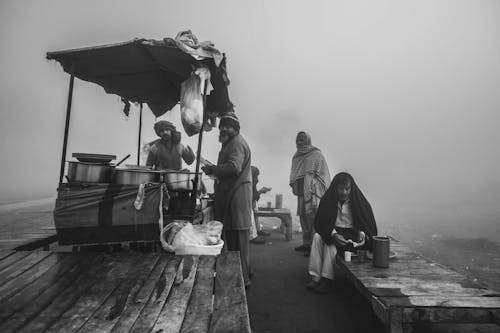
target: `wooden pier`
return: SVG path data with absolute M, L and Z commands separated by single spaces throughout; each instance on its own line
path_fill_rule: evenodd
M 397 253 L 396 258 L 391 259 L 389 268 L 377 268 L 373 266 L 371 261 L 360 262 L 355 258 L 350 262 L 346 262 L 340 258 L 337 262 L 341 269 L 358 290 L 371 304 L 373 310 L 377 316 L 386 326 L 386 331 L 391 333 L 402 332 L 412 332 L 415 327 L 425 325 L 430 327 L 441 324 L 459 324 L 463 326 L 490 324 L 497 328 L 493 332 L 500 332 L 500 297 L 500 293 L 485 288 L 462 275 L 448 268 L 438 264 L 414 252 L 404 245 L 391 239 L 391 249 Z
M 110 254 L 95 252 L 68 253 L 44 251 L 0 251 L 0 332 L 198 332 L 251 332 L 239 256 L 238 252 L 226 252 L 217 257 L 209 256 L 177 256 L 161 253 L 140 253 L 129 251 Z

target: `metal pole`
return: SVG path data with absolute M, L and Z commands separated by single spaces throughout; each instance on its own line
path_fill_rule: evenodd
M 63 183 L 62 182 L 64 176 L 67 145 L 69 129 L 71 111 L 72 99 L 74 83 L 75 64 L 73 60 L 71 68 L 69 88 L 68 95 L 66 115 L 65 128 L 63 146 L 61 161 L 59 183 Z
M 140 159 L 141 141 L 142 122 L 142 115 L 143 107 L 143 103 L 140 103 L 140 107 L 139 124 L 139 129 L 138 142 L 137 161 L 137 165 L 140 165 Z
M 199 175 L 198 175 L 200 167 L 200 162 L 202 142 L 203 132 L 203 128 L 205 123 L 206 117 L 205 109 L 206 107 L 206 95 L 208 80 L 205 80 L 205 82 L 203 94 L 203 106 L 202 125 L 199 133 L 198 142 L 196 161 L 196 163 L 194 183 L 192 195 L 193 207 L 193 217 L 194 219 L 194 214 L 196 207 L 196 196 L 198 187 L 199 179 Z

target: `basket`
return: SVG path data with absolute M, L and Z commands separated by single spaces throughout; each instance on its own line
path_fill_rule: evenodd
M 177 246 L 175 249 L 175 255 L 210 255 L 215 256 L 219 255 L 221 251 L 224 244 L 224 240 L 220 240 L 220 243 L 215 245 L 189 245 Z

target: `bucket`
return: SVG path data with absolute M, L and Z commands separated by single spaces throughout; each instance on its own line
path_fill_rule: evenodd
M 383 236 L 373 236 L 373 267 L 385 268 L 389 268 L 389 261 L 390 241 L 389 237 Z

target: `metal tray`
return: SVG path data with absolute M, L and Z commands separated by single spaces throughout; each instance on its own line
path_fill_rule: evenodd
M 96 163 L 103 164 L 111 162 L 111 161 L 116 159 L 116 155 L 97 154 L 91 153 L 74 153 L 73 152 L 72 157 L 76 158 L 78 161 L 86 163 Z

